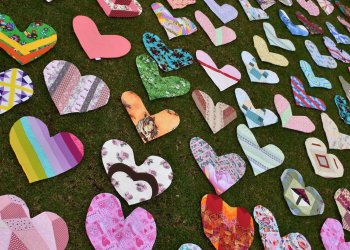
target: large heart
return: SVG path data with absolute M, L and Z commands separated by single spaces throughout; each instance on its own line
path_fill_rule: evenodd
M 306 61 L 302 60 L 300 60 L 300 67 L 302 70 L 309 83 L 310 87 L 317 87 L 329 89 L 333 88 L 331 83 L 328 79 L 319 77 L 316 77 L 312 69 L 310 64 Z
M 343 89 L 345 93 L 348 100 L 350 101 L 350 83 L 347 82 L 344 78 L 345 77 L 339 76 L 339 79 L 341 83 Z
M 346 250 L 350 249 L 350 242 L 345 242 L 345 238 L 343 229 L 341 224 L 338 220 L 330 218 L 327 218 L 323 225 L 321 229 L 320 235 L 321 235 L 322 242 L 325 248 L 325 250 Z
M 169 39 L 184 35 L 189 35 L 197 31 L 197 27 L 195 25 L 192 21 L 185 17 L 182 17 L 176 18 L 167 10 L 163 4 L 159 3 L 153 3 L 151 6 L 153 11 L 156 15 L 160 24 L 163 26 L 167 34 Z
M 324 131 L 326 135 L 330 150 L 331 149 L 340 149 L 338 150 L 350 149 L 350 135 L 344 134 L 339 132 L 338 128 L 334 121 L 325 113 L 322 113 L 321 116 Z
M 121 100 L 140 136 L 144 143 L 151 141 L 164 135 L 171 132 L 176 129 L 180 122 L 180 118 L 178 114 L 174 111 L 167 109 L 153 115 L 150 115 L 143 103 L 141 99 L 138 95 L 131 91 L 127 91 L 122 94 Z
M 254 135 L 246 125 L 240 124 L 237 128 L 237 137 L 239 142 L 251 165 L 255 176 L 277 167 L 281 165 L 284 161 L 285 157 L 282 151 L 276 146 L 272 144 L 267 145 L 263 147 L 260 147 Z
M 338 178 L 343 176 L 344 172 L 344 168 L 338 157 L 332 154 L 327 154 L 327 148 L 323 142 L 315 137 L 310 138 L 306 139 L 305 144 L 306 150 L 309 158 L 314 169 L 316 174 L 325 178 Z
M 76 16 L 73 20 L 73 29 L 82 47 L 90 59 L 112 58 L 116 58 L 121 57 L 127 54 L 131 49 L 131 44 L 127 39 L 122 36 L 116 35 L 101 35 L 96 25 L 93 20 L 86 16 Z
M 219 5 L 215 0 L 204 0 L 204 1 L 208 6 L 221 21 L 225 24 L 233 20 L 238 16 L 238 12 L 237 11 L 232 5 L 228 4 Z
M 253 7 L 248 0 L 239 0 L 240 3 L 245 13 L 250 21 L 258 20 L 269 19 L 269 17 L 267 13 L 263 10 L 262 9 Z
M 201 201 L 201 213 L 203 229 L 206 236 L 217 250 L 226 249 L 232 249 L 233 245 L 237 249 L 249 249 L 253 241 L 254 235 L 254 225 L 252 217 L 246 209 L 238 207 L 231 207 L 218 196 L 211 194 L 206 194 Z
M 43 72 L 47 88 L 52 99 L 60 114 L 62 115 L 72 113 L 82 113 L 97 109 L 107 104 L 110 96 L 110 91 L 105 82 L 96 76 L 90 75 L 81 76 L 79 69 L 73 64 L 69 62 L 61 60 L 54 60 L 46 66 Z
M 297 11 L 295 15 L 303 24 L 307 29 L 311 35 L 323 34 L 324 32 L 322 28 L 323 27 L 318 26 L 317 24 L 313 23 L 306 18 L 301 12 Z
M 321 55 L 317 47 L 313 42 L 309 40 L 305 40 L 305 45 L 312 58 L 317 65 L 321 67 L 329 68 L 333 69 L 337 67 L 337 63 L 331 56 Z
M 287 203 L 292 214 L 298 216 L 310 216 L 322 214 L 324 210 L 325 205 L 322 198 L 315 188 L 311 187 L 305 187 L 304 183 L 303 178 L 299 172 L 293 169 L 286 169 L 281 176 L 281 181 L 283 186 L 284 192 L 284 197 Z
M 329 15 L 334 11 L 334 7 L 332 3 L 330 1 L 326 0 L 317 0 L 318 3 L 323 11 L 328 15 Z
M 8 16 L 0 13 L 0 47 L 8 54 L 15 59 L 21 64 L 26 64 L 38 58 L 47 52 L 54 47 L 57 41 L 57 34 L 55 30 L 50 26 L 44 23 L 40 22 L 34 22 L 30 24 L 27 29 L 23 32 L 18 30 L 12 19 Z
M 1 238 L 0 245 L 1 249 L 11 249 L 36 250 L 41 249 L 64 250 L 67 246 L 69 238 L 68 228 L 66 222 L 56 214 L 51 212 L 43 212 L 32 218 L 30 216 L 29 209 L 24 201 L 20 198 L 14 195 L 4 195 L 0 197 L 0 240 Z
M 191 54 L 181 49 L 176 49 L 172 50 L 165 45 L 157 35 L 147 32 L 143 34 L 143 42 L 145 47 L 149 53 L 157 63 L 160 68 L 164 71 L 167 72 L 179 69 L 179 68 L 187 66 L 193 64 L 194 59 Z
M 264 10 L 272 6 L 276 3 L 275 0 L 257 0 L 257 1 L 262 9 Z
M 137 0 L 97 0 L 99 4 L 105 13 L 108 17 L 120 17 L 124 18 L 133 17 L 140 15 L 142 12 L 142 8 L 141 6 Z
M 328 37 L 324 36 L 323 38 L 325 46 L 330 53 L 332 57 L 338 60 L 348 64 L 350 63 L 350 56 L 345 50 L 341 49 L 339 49 L 333 41 Z
M 318 16 L 320 13 L 320 11 L 316 4 L 311 0 L 297 0 L 297 1 L 301 7 L 305 9 L 308 13 L 309 15 L 314 16 Z
M 230 87 L 234 85 L 241 79 L 241 75 L 238 69 L 237 69 L 233 66 L 228 64 L 223 67 L 219 69 L 215 63 L 212 59 L 208 54 L 201 50 L 197 50 L 196 53 L 196 57 L 198 61 L 208 75 L 219 89 L 221 91 L 225 90 Z
M 342 219 L 343 228 L 348 231 L 350 231 L 350 209 L 349 211 L 350 205 L 350 192 L 345 188 L 339 188 L 336 192 L 334 196 L 335 201 Z
M 216 46 L 227 44 L 233 41 L 237 38 L 236 33 L 230 28 L 226 26 L 222 26 L 216 29 L 210 20 L 205 14 L 198 10 L 196 11 L 195 12 L 195 16 L 196 20 L 208 36 L 213 44 Z
M 246 168 L 245 162 L 238 154 L 232 153 L 220 156 L 217 156 L 215 152 L 211 146 L 207 142 L 202 139 L 198 137 L 193 137 L 190 142 L 190 148 L 193 155 L 199 166 L 210 182 L 213 186 L 217 194 L 220 195 L 225 192 L 242 178 L 245 172 Z
M 306 116 L 294 116 L 292 113 L 291 106 L 288 100 L 283 96 L 279 94 L 276 94 L 274 98 L 274 103 L 277 111 L 281 119 L 282 125 L 282 127 L 301 132 L 306 133 L 311 133 L 315 130 L 315 126 L 313 122 Z
M 30 116 L 24 116 L 15 122 L 10 131 L 9 137 L 11 146 L 30 183 L 41 180 L 51 178 L 70 170 L 78 165 L 84 156 L 84 148 L 82 142 L 73 134 L 66 132 L 61 132 L 52 137 L 51 138 L 47 126 L 40 119 Z
M 269 250 L 275 249 L 284 250 L 311 250 L 311 246 L 305 237 L 305 236 L 299 233 L 290 233 L 282 237 L 281 237 L 277 222 L 274 216 L 271 211 L 264 207 L 259 205 L 254 208 L 253 215 L 256 222 L 259 226 L 259 231 L 263 245 L 264 245 L 264 249 Z
M 349 108 L 345 99 L 345 98 L 339 95 L 336 95 L 334 98 L 335 103 L 340 117 L 344 122 L 345 124 L 350 125 L 350 108 Z
M 346 21 L 343 17 L 339 16 L 337 16 L 338 21 L 346 28 L 349 33 L 350 33 L 350 23 Z
M 277 117 L 271 110 L 263 108 L 264 109 L 256 109 L 252 103 L 250 98 L 246 92 L 242 89 L 240 88 L 236 88 L 235 90 L 235 94 L 237 101 L 238 105 L 243 113 L 246 119 L 249 128 L 253 128 L 267 126 L 274 124 L 278 122 L 278 118 Z
M 34 87 L 31 79 L 25 72 L 21 70 L 16 68 L 11 69 L 0 72 L 0 114 L 7 112 L 15 106 L 25 102 L 31 98 L 34 92 L 33 89 Z
M 297 25 L 292 22 L 289 17 L 285 11 L 280 9 L 279 12 L 279 16 L 281 20 L 285 25 L 292 35 L 299 36 L 308 36 L 309 34 L 308 30 L 302 25 Z
M 218 132 L 225 127 L 234 120 L 237 116 L 236 110 L 232 107 L 224 103 L 219 102 L 215 106 L 213 101 L 209 95 L 199 90 L 194 90 L 192 93 L 192 97 L 197 107 L 201 113 L 211 129 L 214 134 Z
M 267 44 L 264 39 L 259 36 L 255 35 L 253 37 L 254 45 L 261 60 L 261 61 L 270 63 L 276 65 L 285 67 L 288 66 L 289 63 L 287 59 L 283 55 L 275 53 L 269 51 Z
M 165 191 L 171 184 L 173 177 L 172 169 L 169 163 L 159 156 L 150 156 L 140 166 L 136 166 L 133 150 L 127 143 L 116 139 L 105 142 L 101 150 L 101 154 L 104 167 L 111 182 L 118 193 L 126 200 L 129 205 L 134 205 L 134 204 L 149 200 Z
M 186 94 L 190 89 L 190 82 L 181 77 L 175 76 L 161 77 L 158 70 L 157 64 L 152 58 L 147 55 L 143 54 L 136 57 L 136 64 L 142 81 L 144 85 L 149 96 L 149 99 L 152 100 L 160 98 L 165 98 L 180 96 Z
M 202 250 L 198 245 L 191 243 L 186 243 L 182 245 L 181 245 L 179 249 L 177 250 Z
M 196 2 L 196 0 L 167 0 L 170 6 L 174 9 L 180 9 L 184 8 L 188 5 L 195 4 Z
M 127 249 L 140 250 L 151 250 L 155 242 L 157 234 L 156 230 L 157 230 L 155 221 L 152 215 L 145 209 L 138 207 L 126 218 L 124 218 L 123 211 L 119 200 L 113 195 L 109 193 L 100 193 L 93 198 L 88 209 L 85 224 L 86 232 L 91 243 L 95 249 L 102 250 L 123 250 Z
M 265 34 L 268 40 L 270 45 L 279 47 L 283 49 L 291 51 L 295 51 L 296 50 L 294 45 L 290 40 L 286 39 L 282 39 L 278 37 L 274 28 L 270 23 L 264 22 L 263 24 L 263 28 L 265 32 Z
M 342 44 L 350 44 L 350 37 L 346 35 L 342 34 L 338 32 L 334 25 L 329 22 L 326 22 L 326 24 L 330 32 L 334 37 L 337 43 Z

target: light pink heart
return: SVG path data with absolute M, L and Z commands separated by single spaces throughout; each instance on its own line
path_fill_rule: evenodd
M 350 242 L 345 242 L 344 233 L 341 223 L 338 220 L 330 218 L 327 218 L 323 225 L 321 229 L 321 233 L 320 233 L 323 244 L 326 250 L 346 250 L 350 249 Z

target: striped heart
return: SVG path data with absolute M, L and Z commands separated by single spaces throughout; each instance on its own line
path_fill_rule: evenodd
M 51 138 L 46 124 L 37 118 L 29 116 L 24 116 L 15 122 L 10 131 L 10 143 L 12 148 L 30 183 L 54 177 L 67 171 L 77 166 L 84 156 L 84 148 L 82 142 L 73 134 L 66 132 L 61 132 L 52 137 Z
M 303 24 L 307 29 L 311 35 L 323 34 L 324 32 L 322 28 L 316 24 L 309 21 L 301 12 L 297 11 L 296 14 L 296 16 Z
M 348 64 L 350 63 L 350 56 L 345 50 L 339 49 L 333 41 L 328 37 L 324 36 L 323 38 L 325 46 L 330 53 L 332 57 L 338 60 Z

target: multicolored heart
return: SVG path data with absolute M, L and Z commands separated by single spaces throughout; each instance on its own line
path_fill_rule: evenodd
M 343 228 L 348 231 L 350 231 L 350 210 L 349 212 L 350 204 L 350 192 L 345 188 L 339 188 L 336 192 L 334 196 L 335 201 L 342 219 Z
M 239 0 L 240 3 L 245 13 L 250 21 L 259 20 L 269 19 L 269 17 L 267 13 L 263 10 L 258 8 L 253 7 L 248 0 Z
M 108 17 L 119 17 L 124 18 L 133 17 L 141 15 L 142 11 L 142 7 L 141 6 L 137 0 L 97 0 L 97 1 L 105 13 Z
M 339 95 L 336 95 L 334 98 L 335 103 L 338 110 L 339 115 L 342 120 L 343 120 L 345 124 L 350 125 L 350 109 L 347 105 L 346 99 Z
M 350 249 L 350 242 L 345 242 L 345 238 L 343 229 L 341 224 L 338 220 L 330 218 L 327 218 L 323 225 L 321 229 L 321 233 L 320 233 L 323 244 L 325 248 L 325 250 L 345 250 Z
M 325 113 L 321 113 L 321 119 L 323 124 L 323 128 L 326 135 L 330 150 L 331 149 L 336 149 L 341 150 L 350 149 L 350 135 L 344 134 L 339 132 L 338 128 L 334 121 Z

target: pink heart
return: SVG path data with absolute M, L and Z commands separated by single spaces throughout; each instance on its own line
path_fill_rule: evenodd
M 169 4 L 172 8 L 173 9 L 181 9 L 187 6 L 188 5 L 195 4 L 196 2 L 196 0 L 167 0 Z
M 350 242 L 345 242 L 344 233 L 341 223 L 338 220 L 330 218 L 327 218 L 323 225 L 321 229 L 321 233 L 320 233 L 323 244 L 326 250 L 346 250 L 350 249 Z
M 319 9 L 315 3 L 311 0 L 297 0 L 297 1 L 301 7 L 305 9 L 309 14 L 309 15 L 314 16 L 318 16 L 320 13 Z
M 142 208 L 136 208 L 125 220 L 120 202 L 114 195 L 107 193 L 101 193 L 94 197 L 89 207 L 85 225 L 87 234 L 91 242 L 95 249 L 104 250 L 110 249 L 117 250 L 133 249 L 134 250 L 151 250 L 156 240 L 156 224 L 152 215 L 147 211 Z
M 88 17 L 84 16 L 76 16 L 73 20 L 73 28 L 76 35 L 81 45 L 86 53 L 90 59 L 109 58 L 116 58 L 121 57 L 127 54 L 131 50 L 131 45 L 129 41 L 125 38 L 121 36 L 117 35 L 101 35 L 96 25 L 93 20 Z

